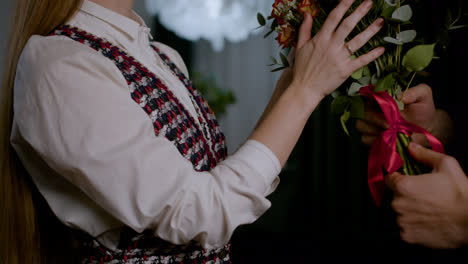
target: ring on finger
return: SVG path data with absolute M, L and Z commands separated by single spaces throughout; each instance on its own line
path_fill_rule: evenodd
M 354 55 L 354 51 L 353 50 L 349 44 L 350 43 L 345 43 L 344 45 L 347 50 L 348 51 L 350 56 Z

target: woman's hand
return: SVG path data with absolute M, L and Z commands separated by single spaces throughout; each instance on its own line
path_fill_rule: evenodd
M 283 167 L 303 130 L 303 129 L 312 112 L 323 98 L 337 88 L 355 71 L 371 62 L 383 54 L 384 48 L 378 48 L 354 60 L 351 60 L 351 53 L 348 49 L 345 40 L 359 21 L 371 9 L 372 1 L 368 0 L 362 4 L 336 29 L 346 12 L 355 0 L 342 0 L 340 4 L 333 10 L 320 32 L 311 40 L 312 19 L 311 15 L 306 16 L 299 33 L 299 39 L 294 63 L 292 81 L 288 88 L 278 97 L 272 99 L 271 107 L 265 113 L 250 138 L 267 146 L 276 156 Z M 381 29 L 383 20 L 379 19 L 363 32 L 358 35 L 348 43 L 349 47 L 355 51 L 360 48 Z
M 352 61 L 350 49 L 355 52 L 363 46 L 382 28 L 384 21 L 381 17 L 364 31 L 347 43 L 344 42 L 357 24 L 368 12 L 374 3 L 370 0 L 364 2 L 349 16 L 340 23 L 345 14 L 355 0 L 342 0 L 340 4 L 331 12 L 320 31 L 311 40 L 312 17 L 307 14 L 300 30 L 296 56 L 292 86 L 300 87 L 305 96 L 320 100 L 327 95 L 331 93 L 343 83 L 352 73 L 373 61 L 384 53 L 384 48 L 380 47 Z

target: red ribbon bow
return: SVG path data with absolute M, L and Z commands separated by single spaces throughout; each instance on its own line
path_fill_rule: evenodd
M 433 150 L 444 154 L 444 148 L 439 140 L 424 129 L 408 122 L 404 119 L 400 112 L 397 104 L 393 98 L 386 92 L 374 92 L 375 86 L 372 85 L 361 88 L 360 95 L 373 99 L 378 103 L 382 110 L 386 120 L 390 127 L 381 134 L 373 144 L 370 150 L 368 162 L 368 183 L 372 196 L 379 207 L 385 187 L 384 180 L 384 175 L 382 169 L 384 169 L 390 174 L 396 172 L 403 166 L 404 162 L 396 150 L 396 144 L 398 133 L 403 133 L 409 137 L 413 133 L 423 133 L 427 138 Z

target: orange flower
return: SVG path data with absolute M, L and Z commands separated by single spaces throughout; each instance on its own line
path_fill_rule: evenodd
M 275 18 L 279 23 L 280 24 L 284 24 L 285 22 L 284 18 L 284 14 L 286 10 L 285 0 L 275 0 L 272 11 L 271 16 Z
M 299 5 L 299 11 L 304 14 L 308 13 L 312 15 L 312 17 L 316 17 L 318 15 L 319 9 L 319 4 L 313 0 L 303 0 Z
M 278 44 L 284 48 L 290 47 L 294 45 L 297 38 L 297 32 L 295 28 L 288 24 L 285 24 L 278 27 Z

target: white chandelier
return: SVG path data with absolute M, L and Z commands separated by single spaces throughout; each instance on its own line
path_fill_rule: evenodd
M 181 37 L 193 41 L 204 39 L 210 41 L 214 49 L 218 51 L 223 49 L 225 39 L 232 42 L 238 42 L 247 39 L 249 34 L 253 34 L 263 32 L 262 30 L 255 30 L 258 26 L 257 17 L 257 11 L 266 15 L 270 13 L 273 1 L 267 0 L 145 0 L 146 6 L 150 13 L 154 15 L 158 15 L 160 21 L 165 27 L 174 32 Z

